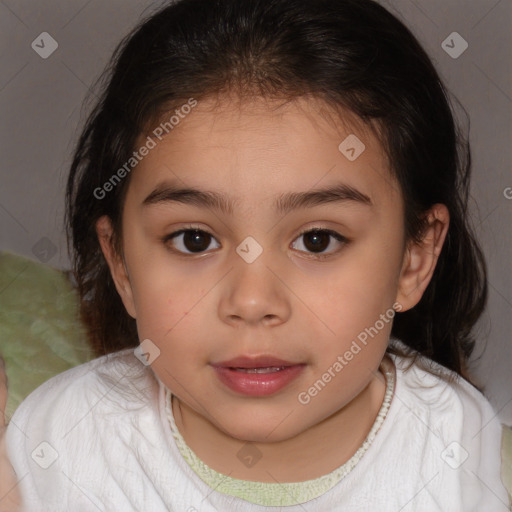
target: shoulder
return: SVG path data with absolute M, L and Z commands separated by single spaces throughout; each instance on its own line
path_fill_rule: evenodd
M 141 396 L 132 389 L 130 384 L 145 385 L 155 379 L 149 367 L 145 367 L 133 354 L 133 349 L 127 349 L 100 357 L 66 371 L 51 378 L 36 389 L 26 398 L 12 416 L 14 421 L 19 420 L 25 416 L 53 408 L 64 407 L 74 409 L 86 408 L 100 398 L 121 398 L 127 401 L 134 400 L 140 400 Z
M 411 359 L 398 356 L 392 356 L 397 372 L 397 383 L 406 405 L 416 411 L 428 409 L 430 417 L 434 416 L 442 424 L 443 420 L 452 425 L 457 419 L 465 424 L 466 428 L 483 426 L 492 418 L 496 419 L 496 413 L 487 398 L 472 384 L 456 373 L 424 356 L 418 356 L 413 364 Z M 396 344 L 405 346 L 395 339 Z
M 421 471 L 440 475 L 438 494 L 450 489 L 454 496 L 458 495 L 466 510 L 502 510 L 502 505 L 508 501 L 500 476 L 502 426 L 492 405 L 478 389 L 454 372 L 422 356 L 418 357 L 414 363 L 408 358 L 392 355 L 396 370 L 396 386 L 394 400 L 393 426 L 404 445 L 404 450 L 416 453 L 421 460 Z
M 155 510 L 164 510 L 160 496 L 156 490 L 154 482 L 162 478 L 168 483 L 170 477 L 161 475 L 172 470 L 161 414 L 161 387 L 150 366 L 144 366 L 135 356 L 132 348 L 99 358 L 65 372 L 51 379 L 38 388 L 21 403 L 10 421 L 6 439 L 9 458 L 20 480 L 19 487 L 29 510 L 128 510 L 144 510 L 144 499 L 155 505 Z
M 39 440 L 59 439 L 61 441 L 71 442 L 93 431 L 115 425 L 120 416 L 126 417 L 147 411 L 151 404 L 158 402 L 158 383 L 150 368 L 143 365 L 133 354 L 133 349 L 127 349 L 119 352 L 103 356 L 66 371 L 48 380 L 31 393 L 16 410 L 11 420 L 7 433 L 7 443 L 10 454 L 15 458 L 22 445 L 25 453 L 37 447 L 32 444 Z

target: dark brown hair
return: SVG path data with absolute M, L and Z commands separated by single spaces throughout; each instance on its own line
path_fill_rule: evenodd
M 460 374 L 473 349 L 472 328 L 484 309 L 487 294 L 486 273 L 483 257 L 471 231 L 467 214 L 470 167 L 469 146 L 456 127 L 447 92 L 426 53 L 405 25 L 375 1 L 364 0 L 178 0 L 147 18 L 120 43 L 102 79 L 101 97 L 89 117 L 77 145 L 67 185 L 67 221 L 82 314 L 97 355 L 137 345 L 138 340 L 135 321 L 127 314 L 113 283 L 95 233 L 95 223 L 103 214 L 112 218 L 119 252 L 123 198 L 130 181 L 129 175 L 101 199 L 95 194 L 132 155 L 136 139 L 164 115 L 192 98 L 199 100 L 220 93 L 290 99 L 309 95 L 349 110 L 370 126 L 378 124 L 381 139 L 402 192 L 405 206 L 404 226 L 407 240 L 420 240 L 423 227 L 423 215 L 434 203 L 445 203 L 450 213 L 450 227 L 434 275 L 420 302 L 411 310 L 396 314 L 391 334 L 413 349 Z

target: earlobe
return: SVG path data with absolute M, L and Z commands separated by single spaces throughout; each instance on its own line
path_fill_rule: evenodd
M 411 241 L 406 250 L 399 279 L 398 287 L 397 300 L 402 306 L 402 312 L 411 309 L 420 301 L 432 277 L 448 231 L 449 223 L 449 213 L 447 207 L 442 204 L 434 204 L 426 214 L 427 225 L 420 242 Z
M 102 252 L 108 264 L 113 281 L 127 311 L 130 316 L 136 319 L 136 314 L 133 297 L 133 293 L 127 269 L 123 258 L 116 250 L 113 243 L 113 229 L 111 219 L 107 216 L 102 216 L 96 223 L 96 231 Z

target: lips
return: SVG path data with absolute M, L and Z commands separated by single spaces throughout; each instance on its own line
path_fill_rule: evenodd
M 287 386 L 301 374 L 306 364 L 293 362 L 270 356 L 263 356 L 255 357 L 241 356 L 239 357 L 211 365 L 214 369 L 221 383 L 236 393 L 248 396 L 268 396 L 276 393 Z
M 247 369 L 270 368 L 282 368 L 299 364 L 299 363 L 292 362 L 269 356 L 247 357 L 249 356 L 240 356 L 229 360 L 212 364 L 212 366 L 236 369 Z

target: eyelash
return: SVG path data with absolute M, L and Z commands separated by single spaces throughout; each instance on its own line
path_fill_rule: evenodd
M 309 228 L 301 232 L 294 240 L 299 239 L 306 234 L 312 233 L 327 234 L 343 245 L 350 243 L 348 239 L 342 235 L 330 229 L 318 227 L 312 227 L 314 228 Z M 199 232 L 203 234 L 206 234 L 215 240 L 215 237 L 207 231 L 196 226 L 190 225 L 163 237 L 162 241 L 167 247 L 170 241 L 182 234 L 189 232 Z M 301 252 L 309 255 L 309 257 L 322 260 L 330 257 L 339 252 L 340 249 L 326 253 L 320 253 L 300 251 Z M 191 256 L 205 254 L 205 251 L 195 253 L 191 252 L 184 252 L 171 248 L 172 251 L 184 256 Z

